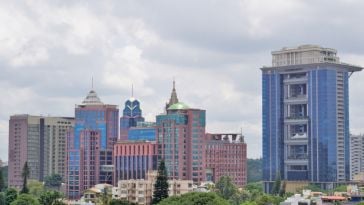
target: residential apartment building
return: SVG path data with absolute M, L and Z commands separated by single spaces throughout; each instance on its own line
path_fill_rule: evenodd
M 67 150 L 67 183 L 66 191 L 69 198 L 74 199 L 79 199 L 84 190 L 85 190 L 94 186 L 94 185 L 103 183 L 112 184 L 113 180 L 113 147 L 118 138 L 119 125 L 118 120 L 119 111 L 116 105 L 112 105 L 104 104 L 97 95 L 95 91 L 91 90 L 84 100 L 81 105 L 77 105 L 75 109 L 75 129 L 68 133 Z
M 65 177 L 66 165 L 66 132 L 74 126 L 74 118 L 64 117 L 49 117 L 26 115 L 14 115 L 10 117 L 9 124 L 9 175 L 8 182 L 10 187 L 21 188 L 23 181 L 21 175 L 24 164 L 27 162 L 30 170 L 30 174 L 29 178 L 41 181 L 43 180 L 45 176 L 57 173 L 64 177 Z
M 140 205 L 151 205 L 154 190 L 154 186 L 156 179 L 157 175 L 157 171 L 149 171 L 146 179 L 138 179 L 122 180 L 118 181 L 117 186 L 113 188 L 112 193 L 112 198 L 121 199 L 136 203 Z M 168 180 L 169 188 L 169 196 L 178 196 L 193 191 L 193 180 Z
M 263 111 L 262 115 L 263 133 L 263 171 L 264 191 L 270 192 L 277 174 L 280 174 L 283 180 L 292 181 L 305 181 L 316 184 L 327 189 L 331 188 L 350 179 L 349 120 L 349 77 L 353 72 L 362 71 L 362 67 L 341 63 L 335 49 L 325 48 L 313 45 L 305 45 L 294 48 L 285 48 L 272 52 L 272 67 L 262 67 L 262 88 L 263 92 L 262 99 Z
M 243 187 L 247 182 L 247 146 L 244 141 L 244 137 L 240 134 L 224 133 L 226 134 L 207 134 L 206 149 L 206 175 L 207 181 L 212 181 L 216 183 L 223 176 L 229 176 L 235 184 L 235 185 L 239 187 Z
M 113 158 L 114 162 L 114 184 L 116 185 L 118 181 L 122 180 L 137 179 L 146 179 L 148 171 L 157 170 L 157 145 L 155 141 L 130 141 L 118 141 L 114 146 L 114 154 Z
M 361 174 L 359 173 L 364 173 L 364 135 L 352 135 L 351 133 L 350 138 L 350 180 L 354 180 L 354 178 L 355 176 Z
M 192 180 L 197 184 L 205 180 L 205 142 L 205 125 L 206 117 L 205 110 L 189 108 L 186 104 L 178 101 L 174 82 L 170 101 L 167 105 L 166 113 L 158 115 L 156 119 L 157 139 L 159 159 L 164 159 L 165 161 L 169 179 Z

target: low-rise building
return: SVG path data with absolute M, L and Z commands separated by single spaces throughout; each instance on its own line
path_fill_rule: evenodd
M 112 198 L 121 199 L 136 203 L 140 205 L 147 205 L 151 204 L 157 173 L 156 171 L 149 171 L 147 177 L 148 175 L 147 179 L 138 179 L 122 180 L 118 181 L 117 187 L 114 187 L 112 191 Z M 193 180 L 168 180 L 169 186 L 169 196 L 178 196 L 193 191 Z

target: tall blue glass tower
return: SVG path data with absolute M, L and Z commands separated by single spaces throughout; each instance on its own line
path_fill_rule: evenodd
M 334 188 L 337 184 L 344 183 L 349 180 L 349 90 L 348 83 L 350 75 L 356 71 L 362 71 L 361 67 L 341 63 L 336 55 L 336 50 L 312 45 L 305 45 L 294 48 L 285 48 L 281 50 L 272 52 L 273 59 L 271 67 L 262 67 L 262 101 L 263 111 L 262 115 L 263 135 L 263 172 L 264 190 L 270 193 L 278 173 L 283 180 L 298 182 L 297 181 L 316 184 L 326 189 Z
M 112 159 L 113 151 L 113 147 L 117 140 L 118 136 L 118 118 L 119 111 L 116 105 L 108 105 L 101 102 L 95 91 L 91 90 L 82 103 L 75 108 L 75 123 L 74 130 L 69 131 L 67 135 L 67 157 L 66 192 L 69 199 L 79 199 L 83 193 L 83 191 L 97 184 L 103 183 L 112 184 L 113 166 Z

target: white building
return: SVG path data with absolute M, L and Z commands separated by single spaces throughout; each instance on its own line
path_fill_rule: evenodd
M 112 198 L 118 199 L 122 199 L 126 200 L 130 202 L 138 203 L 140 205 L 147 205 L 151 204 L 157 172 L 155 171 L 150 171 L 147 175 L 147 180 L 141 179 L 122 180 L 118 181 L 118 186 L 112 189 Z M 168 180 L 169 188 L 169 196 L 178 196 L 193 191 L 193 180 Z
M 354 180 L 354 177 L 362 172 L 364 172 L 364 135 L 350 135 L 350 180 Z

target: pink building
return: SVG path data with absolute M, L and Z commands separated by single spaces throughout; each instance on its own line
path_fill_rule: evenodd
M 173 86 L 170 102 L 166 105 L 167 109 L 165 114 L 161 114 L 156 117 L 157 136 L 159 160 L 164 158 L 169 178 L 171 179 L 184 180 L 192 180 L 196 184 L 200 184 L 200 182 L 205 181 L 205 140 L 205 110 L 189 108 L 186 104 L 178 101 L 175 86 Z
M 223 176 L 230 176 L 234 183 L 239 187 L 244 186 L 247 182 L 247 146 L 242 135 L 238 134 L 207 134 L 206 151 L 206 170 L 207 180 L 211 181 L 216 182 Z
M 73 131 L 69 132 L 67 146 L 67 175 L 66 179 L 67 187 L 66 189 L 68 197 L 74 199 L 80 198 L 84 190 L 88 189 L 97 184 L 103 183 L 112 184 L 113 180 L 113 162 L 112 158 L 113 154 L 113 147 L 117 140 L 119 127 L 118 119 L 119 111 L 116 105 L 105 104 L 100 100 L 95 91 L 91 90 L 82 103 L 75 108 L 75 126 Z
M 10 187 L 21 188 L 23 181 L 21 175 L 23 167 L 26 161 L 30 170 L 29 178 L 41 181 L 45 178 L 43 177 L 56 173 L 64 177 L 66 164 L 66 136 L 67 130 L 74 126 L 74 119 L 65 117 L 53 117 L 33 116 L 24 114 L 22 115 L 14 115 L 10 117 L 9 124 L 9 151 L 8 158 L 9 172 L 8 183 Z
M 114 164 L 114 184 L 116 185 L 119 180 L 140 179 L 146 179 L 148 171 L 153 170 L 157 170 L 157 146 L 155 141 L 118 141 L 114 146 L 114 152 L 113 156 Z

